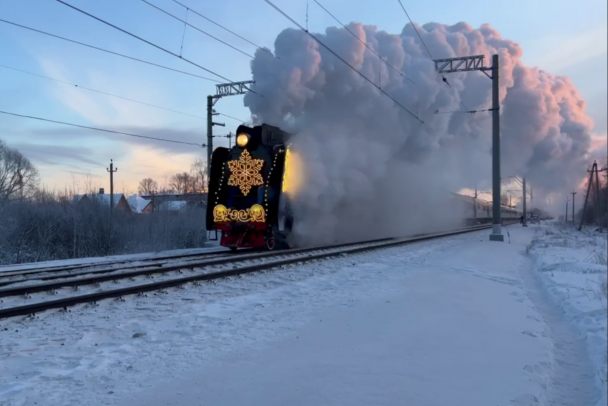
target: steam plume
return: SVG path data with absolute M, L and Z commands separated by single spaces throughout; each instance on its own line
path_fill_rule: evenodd
M 359 237 L 353 233 L 402 234 L 405 229 L 413 232 L 432 223 L 445 227 L 446 218 L 454 219 L 456 214 L 446 209 L 445 191 L 469 187 L 491 185 L 491 116 L 489 112 L 474 114 L 434 114 L 438 112 L 463 111 L 462 102 L 472 111 L 491 108 L 491 81 L 481 72 L 446 74 L 450 87 L 443 82 L 411 25 L 407 24 L 400 34 L 390 34 L 371 25 L 352 23 L 347 27 L 387 62 L 417 83 L 412 84 L 383 62 L 343 28 L 328 27 L 324 34 L 313 34 L 426 123 L 421 124 L 302 31 L 294 29 L 284 29 L 275 40 L 275 56 L 259 49 L 251 65 L 255 91 L 264 95 L 247 94 L 244 100 L 257 122 L 265 122 L 297 133 L 294 142 L 306 162 L 305 180 L 299 201 L 313 220 L 300 225 L 301 234 L 310 235 L 307 226 L 331 240 Z M 499 53 L 503 177 L 511 175 L 526 176 L 534 186 L 535 199 L 554 191 L 572 187 L 578 182 L 590 148 L 592 121 L 584 112 L 585 103 L 569 79 L 526 66 L 521 62 L 522 50 L 515 42 L 503 38 L 487 23 L 476 29 L 463 22 L 451 26 L 429 23 L 417 28 L 435 59 L 482 54 L 489 66 L 492 54 Z

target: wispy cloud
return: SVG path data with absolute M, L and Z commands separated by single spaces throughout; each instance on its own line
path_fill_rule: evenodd
M 11 146 L 17 149 L 27 156 L 34 159 L 39 160 L 50 157 L 59 158 L 64 161 L 75 161 L 98 166 L 103 165 L 98 161 L 88 156 L 94 156 L 93 152 L 90 148 L 74 147 L 36 143 L 37 144 L 27 143 L 12 143 Z M 47 162 L 51 162 L 49 159 Z
M 53 83 L 51 87 L 52 97 L 62 104 L 88 121 L 98 126 L 118 125 L 125 126 L 161 126 L 171 119 L 166 112 L 143 105 L 120 99 L 98 94 L 59 83 Z M 80 84 L 115 94 L 127 96 L 153 104 L 162 104 L 166 96 L 163 89 L 156 83 L 152 85 L 145 83 L 140 83 L 135 80 L 124 81 L 99 71 L 86 71 L 86 83 Z M 46 75 L 57 79 L 74 83 L 79 83 L 61 63 L 48 58 L 40 58 L 39 62 Z
M 132 146 L 140 146 L 150 148 L 166 154 L 186 154 L 198 152 L 196 146 L 161 141 L 152 139 L 133 137 L 125 135 L 103 132 L 90 129 L 77 128 L 58 125 L 53 127 L 28 131 L 29 136 L 39 140 L 47 140 L 51 139 L 63 142 L 81 142 L 97 140 L 108 140 Z M 171 128 L 155 127 L 125 127 L 105 126 L 104 129 L 134 134 L 149 137 L 160 138 L 194 144 L 202 144 L 206 136 L 202 130 L 179 130 Z M 119 154 L 123 155 L 129 151 L 124 149 L 115 151 Z M 202 145 L 199 149 L 203 150 Z
M 542 37 L 531 43 L 529 47 L 525 50 L 523 58 L 528 65 L 537 66 L 541 69 L 557 73 L 572 66 L 583 63 L 590 59 L 607 53 L 607 46 L 608 27 L 604 25 L 572 36 L 571 31 L 566 30 L 563 36 Z

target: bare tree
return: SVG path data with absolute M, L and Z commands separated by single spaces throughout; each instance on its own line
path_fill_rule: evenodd
M 199 192 L 203 192 L 203 193 L 207 191 L 208 182 L 206 164 L 202 159 L 197 159 L 191 166 L 191 174 L 194 179 L 194 186 L 195 190 Z
M 195 178 L 188 173 L 184 172 L 173 175 L 170 179 L 169 184 L 174 193 L 188 193 L 193 191 L 195 187 Z
M 0 140 L 0 201 L 7 200 L 16 197 L 23 197 L 35 190 L 39 181 L 38 172 L 35 166 L 24 156 L 16 149 L 8 147 L 4 141 Z
M 158 192 L 159 187 L 157 182 L 151 178 L 144 178 L 146 179 L 142 179 L 139 183 L 138 192 L 141 195 L 145 195 L 152 194 L 156 192 Z

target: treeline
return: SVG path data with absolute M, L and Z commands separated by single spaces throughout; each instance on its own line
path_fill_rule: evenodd
M 143 195 L 173 193 L 177 193 L 181 194 L 198 192 L 203 193 L 207 191 L 207 178 L 205 161 L 198 159 L 191 165 L 190 172 L 182 172 L 172 175 L 162 188 L 157 181 L 151 178 L 146 178 L 141 180 L 138 187 L 138 194 Z
M 138 253 L 163 250 L 201 247 L 206 240 L 205 219 L 204 212 L 199 208 L 175 212 L 159 210 L 143 215 L 135 215 L 116 210 L 111 215 L 109 206 L 95 199 L 80 204 L 75 201 L 75 191 L 50 192 L 40 188 L 38 172 L 34 165 L 18 151 L 9 147 L 0 140 L 0 264 L 9 264 L 64 259 Z

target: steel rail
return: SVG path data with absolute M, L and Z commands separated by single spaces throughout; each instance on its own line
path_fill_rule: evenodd
M 209 251 L 205 251 L 197 253 L 177 254 L 155 257 L 128 259 L 107 260 L 96 263 L 83 263 L 63 266 L 55 265 L 30 269 L 7 271 L 0 271 L 0 278 L 8 277 L 23 276 L 41 273 L 52 272 L 71 271 L 75 270 L 93 268 L 97 266 L 104 266 L 142 262 L 155 261 L 159 262 L 169 260 L 192 257 L 218 255 L 236 255 L 245 254 L 248 250 L 233 252 L 227 249 L 225 250 Z M 29 263 L 16 265 L 32 265 L 36 263 Z M 135 267 L 144 266 L 143 264 L 135 265 Z
M 134 285 L 128 287 L 106 290 L 83 295 L 68 297 L 50 301 L 41 302 L 25 305 L 0 309 L 0 319 L 25 315 L 30 315 L 47 310 L 59 308 L 67 309 L 68 306 L 85 303 L 95 302 L 103 299 L 114 298 L 178 286 L 191 282 L 217 279 L 274 268 L 280 266 L 340 256 L 346 254 L 352 254 L 396 246 L 416 242 L 467 233 L 491 228 L 491 224 L 482 226 L 474 227 L 452 231 L 428 234 L 414 237 L 384 239 L 388 241 L 351 243 L 361 245 L 357 247 L 348 247 L 338 250 L 313 254 L 303 257 L 299 256 L 229 269 L 177 278 L 145 284 Z M 332 248 L 320 247 L 315 250 L 327 250 Z
M 60 281 L 6 288 L 0 289 L 0 298 L 4 297 L 48 291 L 59 288 L 86 285 L 95 283 L 168 272 L 185 269 L 192 269 L 197 267 L 223 265 L 229 263 L 235 263 L 244 261 L 261 259 L 276 256 L 291 254 L 295 255 L 323 249 L 337 249 L 349 246 L 393 240 L 390 238 L 361 242 L 345 243 L 329 246 L 313 247 L 248 254 L 246 252 L 237 256 L 228 255 L 207 260 L 189 262 L 166 266 L 157 266 L 145 268 L 145 266 L 136 266 L 132 268 L 143 268 L 138 270 L 123 272 L 124 268 L 109 268 L 58 275 L 46 276 L 34 279 L 29 279 L 6 282 L 0 282 L 0 286 L 4 286 L 34 280 L 45 281 L 43 280 L 65 279 Z M 89 277 L 77 278 L 84 275 L 94 275 Z M 76 278 L 71 280 L 65 278 Z

